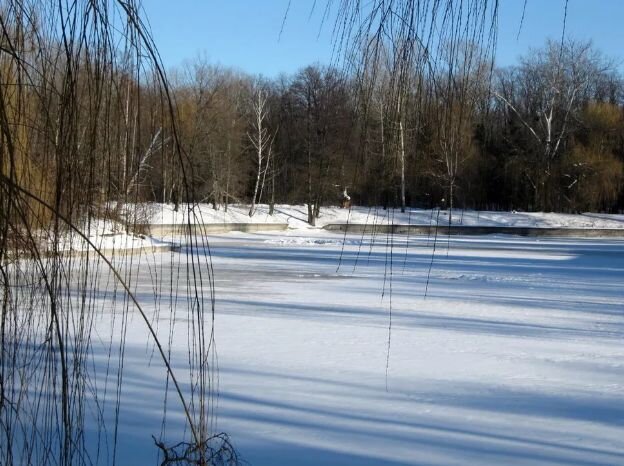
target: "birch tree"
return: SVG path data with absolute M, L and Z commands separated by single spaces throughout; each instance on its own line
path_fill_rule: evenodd
M 261 181 L 263 179 L 268 167 L 268 163 L 272 149 L 274 134 L 271 134 L 267 125 L 267 121 L 269 112 L 268 101 L 268 91 L 258 84 L 253 94 L 251 114 L 252 118 L 251 130 L 247 135 L 250 142 L 254 150 L 254 185 L 249 212 L 251 218 L 255 213 Z

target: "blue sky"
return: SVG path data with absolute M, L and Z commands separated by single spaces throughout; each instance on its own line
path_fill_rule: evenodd
M 322 22 L 326 0 L 316 0 L 316 8 L 312 11 L 313 0 L 292 0 L 285 25 L 280 38 L 283 19 L 288 7 L 289 0 L 145 0 L 144 7 L 155 39 L 166 67 L 180 65 L 184 60 L 203 55 L 211 62 L 244 70 L 251 73 L 273 77 L 282 72 L 291 73 L 311 63 L 329 63 L 333 58 L 332 34 L 333 20 Z M 524 0 L 500 0 L 499 31 L 497 61 L 499 65 L 515 64 L 518 56 L 527 52 L 530 47 L 540 47 L 548 38 L 561 39 L 565 0 L 528 0 L 523 28 L 517 38 Z M 591 39 L 604 54 L 617 60 L 621 71 L 624 57 L 624 0 L 569 0 L 566 37 L 586 40 Z

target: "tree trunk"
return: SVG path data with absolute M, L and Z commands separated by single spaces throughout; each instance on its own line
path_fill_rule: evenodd
M 256 197 L 258 192 L 260 180 L 261 162 L 262 162 L 261 155 L 261 151 L 258 151 L 258 168 L 256 177 L 254 190 L 253 193 L 252 200 L 249 212 L 249 216 L 251 217 L 254 215 L 255 211 L 255 207 Z
M 229 186 L 230 182 L 231 160 L 231 141 L 230 136 L 228 136 L 227 149 L 227 159 L 226 178 L 225 183 L 224 206 L 224 211 L 227 212 L 229 203 Z
M 312 166 L 311 153 L 311 149 L 308 145 L 308 164 L 307 162 L 308 168 L 308 200 L 307 204 L 308 218 L 308 222 L 311 226 L 315 226 L 315 218 L 313 208 L 312 182 Z
M 452 224 L 452 214 L 453 206 L 454 186 L 454 181 L 450 181 L 449 192 L 449 228 Z
M 218 180 L 215 179 L 213 183 L 213 194 L 212 198 L 213 210 L 218 210 L 219 208 L 218 202 L 219 204 L 220 190 Z
M 266 102 L 261 90 L 258 90 L 257 101 L 257 106 L 255 110 L 256 116 L 256 121 L 257 139 L 254 143 L 256 148 L 257 160 L 257 168 L 255 184 L 250 208 L 249 215 L 251 218 L 255 212 L 255 205 L 259 187 L 262 169 L 263 149 L 266 144 L 264 139 L 265 131 L 263 127 L 264 111 L 264 106 Z
M 263 195 L 266 177 L 268 171 L 270 166 L 271 166 L 272 146 L 272 141 L 269 145 L 268 153 L 266 157 L 266 160 L 264 169 L 262 173 L 262 181 L 260 186 L 260 190 L 257 202 L 260 203 Z
M 399 122 L 400 138 L 400 158 L 401 180 L 401 212 L 404 213 L 406 208 L 405 193 L 405 159 L 404 136 L 404 132 L 402 118 Z
M 312 180 L 312 167 L 311 128 L 311 116 L 310 99 L 311 99 L 309 90 L 308 89 L 307 110 L 307 164 L 308 178 L 307 176 L 308 191 L 307 195 L 308 199 L 307 206 L 308 218 L 308 222 L 311 226 L 315 226 L 315 219 L 313 209 Z
M 269 207 L 269 215 L 273 216 L 274 212 L 275 200 L 275 171 L 274 169 L 271 178 L 271 195 Z

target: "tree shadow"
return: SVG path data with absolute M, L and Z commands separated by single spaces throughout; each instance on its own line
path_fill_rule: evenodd
M 293 374 L 225 367 L 221 371 L 228 380 L 242 378 L 252 386 L 266 388 L 293 385 L 296 394 L 289 394 L 283 388 L 277 393 L 255 391 L 251 394 L 221 390 L 221 422 L 247 426 L 251 432 L 291 432 L 292 436 L 287 440 L 281 438 L 274 444 L 272 439 L 272 458 L 293 458 L 292 453 L 309 451 L 326 459 L 322 464 L 369 464 L 376 457 L 377 464 L 455 464 L 459 463 L 482 464 L 538 463 L 579 465 L 602 464 L 618 464 L 624 461 L 623 445 L 613 448 L 596 448 L 574 443 L 572 435 L 563 441 L 554 427 L 527 428 L 525 422 L 514 426 L 514 419 L 518 416 L 539 424 L 541 420 L 560 420 L 564 425 L 572 423 L 577 430 L 586 422 L 597 423 L 616 429 L 622 427 L 623 408 L 611 409 L 620 399 L 606 397 L 600 400 L 585 396 L 560 396 L 528 390 L 494 389 L 490 385 L 461 383 L 453 386 L 421 380 L 418 385 L 430 386 L 430 390 L 413 389 L 411 399 L 369 384 L 350 382 Z M 264 458 L 263 449 L 254 443 L 246 446 L 250 457 Z M 321 436 L 329 444 L 321 450 L 322 439 L 311 449 L 308 440 Z M 382 408 L 396 402 L 400 406 L 386 413 Z M 427 407 L 426 414 L 419 414 L 424 403 Z M 321 400 L 331 400 L 325 406 Z M 466 419 L 466 410 L 470 411 L 470 417 Z M 365 458 L 370 462 L 357 463 Z

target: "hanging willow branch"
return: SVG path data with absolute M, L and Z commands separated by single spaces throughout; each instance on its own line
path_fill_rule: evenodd
M 153 310 L 148 312 L 132 290 L 149 253 L 133 256 L 117 246 L 105 252 L 96 245 L 111 223 L 122 225 L 130 218 L 130 234 L 153 190 L 143 187 L 139 181 L 147 161 L 168 169 L 166 191 L 175 194 L 176 202 L 193 200 L 192 184 L 187 181 L 188 160 L 176 130 L 175 107 L 156 48 L 135 0 L 5 0 L 0 7 L 0 439 L 0 464 L 58 465 L 101 464 L 116 461 L 127 343 L 126 336 L 130 312 L 138 311 L 164 368 L 164 384 L 173 383 L 179 409 L 184 415 L 190 439 L 179 438 L 183 433 L 176 429 L 167 439 L 167 390 L 158 450 L 162 455 L 165 443 L 189 445 L 197 464 L 217 464 L 208 444 L 220 434 L 213 433 L 216 381 L 214 343 L 214 284 L 207 241 L 190 227 L 197 217 L 191 203 L 186 209 L 188 253 L 168 255 L 171 271 L 185 270 L 189 280 L 173 272 L 152 274 Z M 167 313 L 171 333 L 182 312 L 188 325 L 188 389 L 179 380 L 179 369 L 172 360 L 171 336 L 167 344 L 158 328 L 159 315 Z M 99 328 L 101 315 L 113 316 L 110 327 Z M 93 362 L 103 357 L 103 364 Z

